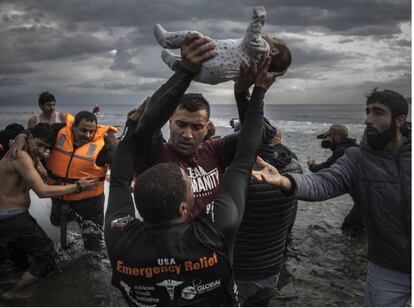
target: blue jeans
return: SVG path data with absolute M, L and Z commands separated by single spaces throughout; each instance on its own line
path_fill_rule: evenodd
M 367 282 L 365 294 L 365 306 L 390 307 L 404 307 L 411 295 L 411 274 L 396 271 L 379 266 L 373 263 L 369 262 L 368 267 Z
M 263 279 L 251 280 L 237 280 L 236 278 L 236 283 L 238 291 L 238 299 L 240 306 L 249 307 L 255 306 L 258 307 L 266 307 L 268 306 L 273 293 L 274 287 L 277 283 L 280 274 L 277 274 Z

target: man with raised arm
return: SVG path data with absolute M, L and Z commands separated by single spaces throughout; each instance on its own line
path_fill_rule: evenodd
M 359 208 L 368 232 L 368 269 L 365 302 L 366 306 L 405 306 L 411 295 L 411 134 L 407 127 L 408 101 L 399 93 L 389 90 L 377 91 L 376 89 L 367 97 L 366 108 L 366 128 L 360 147 L 352 147 L 330 167 L 321 170 L 317 173 L 308 175 L 290 174 L 283 176 L 272 166 L 259 159 L 263 169 L 252 174 L 256 180 L 279 186 L 284 191 L 301 200 L 310 201 L 319 201 L 329 199 L 347 193 L 351 195 Z
M 263 100 L 265 92 L 275 80 L 276 75 L 267 71 L 271 58 L 267 58 L 259 64 L 255 85 L 243 128 L 240 134 L 235 157 L 225 174 L 207 216 L 204 211 L 192 220 L 190 214 L 194 205 L 194 196 L 191 186 L 191 181 L 185 170 L 175 163 L 163 163 L 157 164 L 148 169 L 137 178 L 134 193 L 135 202 L 138 210 L 143 218 L 143 222 L 134 218 L 134 207 L 130 189 L 130 183 L 132 179 L 133 150 L 145 140 L 147 132 L 139 119 L 135 130 L 135 123 L 128 121 L 128 132 L 119 145 L 112 167 L 109 201 L 106 217 L 105 238 L 113 270 L 112 282 L 122 293 L 129 305 L 142 306 L 229 306 L 234 304 L 234 296 L 231 270 L 234 239 L 244 211 L 244 200 L 251 169 L 261 140 L 263 123 Z M 184 63 L 197 68 L 206 58 L 205 44 L 197 39 L 188 44 L 189 50 L 193 50 L 202 56 L 194 58 L 194 54 L 183 49 L 181 53 Z
M 200 67 L 188 62 L 189 57 L 206 61 L 215 56 L 214 46 L 208 38 L 201 37 L 197 34 L 189 34 L 181 46 L 181 51 L 189 56 L 182 59 L 180 66 L 171 78 L 152 95 L 139 122 L 139 129 L 145 132 L 143 139 L 138 146 L 135 163 L 136 176 L 141 173 L 147 168 L 162 162 L 176 162 L 187 174 L 191 181 L 195 199 L 195 204 L 192 215 L 196 215 L 205 208 L 207 212 L 211 209 L 212 203 L 225 169 L 229 164 L 234 156 L 237 140 L 237 134 L 227 136 L 219 138 L 204 139 L 208 131 L 210 112 L 209 102 L 200 94 L 184 94 Z M 167 121 L 169 121 L 170 138 L 166 143 L 160 130 Z
M 15 288 L 20 288 L 44 276 L 55 267 L 55 253 L 53 243 L 29 213 L 30 201 L 29 190 L 31 189 L 41 198 L 56 197 L 93 189 L 98 185 L 95 180 L 81 179 L 75 183 L 66 185 L 48 185 L 44 183 L 36 168 L 35 164 L 40 163 L 38 159 L 48 147 L 54 144 L 55 135 L 52 128 L 47 124 L 42 123 L 35 126 L 28 137 L 26 148 L 22 151 L 19 158 L 12 160 L 8 158 L 9 152 L 0 162 L 0 263 L 4 262 L 17 251 L 28 257 L 28 267 Z

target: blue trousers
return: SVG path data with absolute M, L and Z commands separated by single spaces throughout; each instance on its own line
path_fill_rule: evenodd
M 407 302 L 411 295 L 411 274 L 396 271 L 376 265 L 376 264 L 369 262 L 368 267 L 367 282 L 365 294 L 365 306 L 374 307 L 402 307 L 406 306 Z

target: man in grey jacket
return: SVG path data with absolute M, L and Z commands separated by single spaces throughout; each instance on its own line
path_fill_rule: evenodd
M 360 208 L 368 233 L 368 269 L 365 302 L 366 306 L 405 306 L 411 294 L 411 134 L 406 130 L 408 110 L 408 103 L 401 94 L 389 90 L 379 91 L 375 90 L 367 97 L 366 108 L 366 128 L 360 148 L 352 147 L 331 166 L 317 173 L 306 175 L 294 174 L 280 175 L 275 168 L 258 158 L 258 163 L 264 168 L 251 174 L 256 180 L 279 186 L 286 193 L 291 194 L 299 200 L 318 201 L 329 199 L 347 193 L 352 196 Z

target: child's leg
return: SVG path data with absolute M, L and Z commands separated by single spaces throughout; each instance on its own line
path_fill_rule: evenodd
M 163 61 L 174 71 L 176 71 L 178 66 L 181 65 L 181 57 L 175 54 L 171 51 L 167 49 L 163 49 L 161 56 Z
M 201 35 L 201 34 L 196 31 L 187 31 L 167 32 L 161 25 L 157 24 L 154 27 L 154 34 L 158 42 L 161 46 L 165 48 L 172 49 L 180 48 L 181 44 L 187 35 L 191 33 L 197 33 Z

